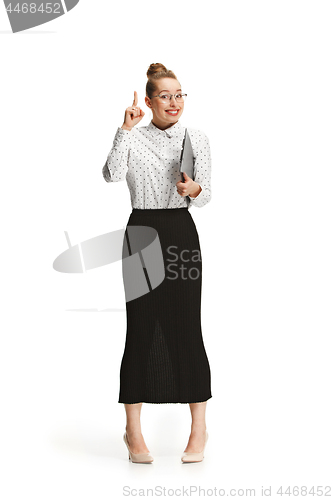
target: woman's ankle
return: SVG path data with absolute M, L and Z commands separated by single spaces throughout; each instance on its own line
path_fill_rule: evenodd
M 142 435 L 141 427 L 137 426 L 132 426 L 126 425 L 125 429 L 127 434 L 130 435 Z
M 205 433 L 207 429 L 206 424 L 202 424 L 198 425 L 199 424 L 195 425 L 191 425 L 191 434 L 193 434 L 193 435 Z

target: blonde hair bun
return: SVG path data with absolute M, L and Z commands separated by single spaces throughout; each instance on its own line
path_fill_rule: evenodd
M 147 71 L 147 75 L 148 79 L 152 76 L 158 73 L 162 72 L 167 73 L 167 69 L 163 64 L 159 63 L 154 63 L 150 65 Z
M 156 85 L 156 81 L 162 78 L 172 78 L 178 80 L 176 76 L 172 71 L 167 69 L 163 64 L 159 63 L 154 63 L 149 66 L 147 73 L 147 78 L 148 78 L 146 86 L 146 94 L 150 99 L 156 91 L 157 87 Z

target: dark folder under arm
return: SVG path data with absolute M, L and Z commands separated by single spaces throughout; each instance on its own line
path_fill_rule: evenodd
M 194 179 L 194 162 L 195 160 L 191 143 L 189 134 L 186 128 L 182 146 L 180 161 L 180 171 L 181 175 L 184 171 L 193 181 Z M 185 182 L 184 176 L 182 175 L 183 182 Z

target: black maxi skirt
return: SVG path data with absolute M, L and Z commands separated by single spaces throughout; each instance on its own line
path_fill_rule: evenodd
M 123 257 L 126 236 L 129 226 L 147 226 L 157 231 L 163 256 L 165 277 L 157 287 L 133 300 L 126 301 L 127 330 L 124 350 L 120 370 L 120 378 L 119 403 L 133 404 L 142 402 L 151 403 L 195 403 L 207 401 L 211 396 L 211 378 L 210 367 L 203 341 L 201 323 L 202 262 L 199 239 L 196 227 L 188 207 L 163 209 L 132 209 L 125 231 L 123 243 Z

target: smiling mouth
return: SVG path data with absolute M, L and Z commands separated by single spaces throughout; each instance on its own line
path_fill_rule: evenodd
M 166 110 L 167 113 L 173 115 L 177 115 L 179 111 L 179 109 L 177 110 Z

